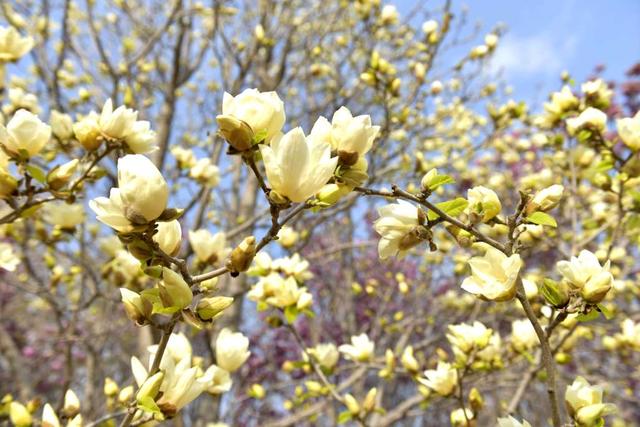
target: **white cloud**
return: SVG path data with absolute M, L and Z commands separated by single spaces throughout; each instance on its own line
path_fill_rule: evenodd
M 533 75 L 556 75 L 568 66 L 576 44 L 576 38 L 567 39 L 560 43 L 543 33 L 524 37 L 514 36 L 508 33 L 500 42 L 492 59 L 491 64 L 493 71 L 500 71 L 510 75 L 518 74 Z

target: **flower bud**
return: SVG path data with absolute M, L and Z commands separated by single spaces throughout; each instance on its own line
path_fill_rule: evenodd
M 146 398 L 154 399 L 158 393 L 164 378 L 164 374 L 161 370 L 152 376 L 146 379 L 138 391 L 136 395 L 136 399 L 139 403 Z
M 79 159 L 74 159 L 66 163 L 53 169 L 47 176 L 47 183 L 51 189 L 58 190 L 64 187 L 68 183 L 70 178 L 75 172 L 79 163 Z
M 77 140 L 86 150 L 91 151 L 95 150 L 100 146 L 103 141 L 98 123 L 99 116 L 94 112 L 92 112 L 81 120 L 73 124 L 73 131 Z
M 218 115 L 216 118 L 219 128 L 219 133 L 233 148 L 239 152 L 247 151 L 253 144 L 254 133 L 249 124 L 231 115 Z
M 14 193 L 17 188 L 18 182 L 11 174 L 4 169 L 0 168 L 0 199 L 4 199 L 10 196 Z
M 612 286 L 612 275 L 607 271 L 601 271 L 601 272 L 591 277 L 585 284 L 581 291 L 581 294 L 584 300 L 592 304 L 596 304 L 602 301 Z
M 80 402 L 77 396 L 73 390 L 68 389 L 65 394 L 63 407 L 62 412 L 67 418 L 71 418 L 78 414 L 80 410 Z
M 480 412 L 484 406 L 484 400 L 479 390 L 474 386 L 469 393 L 469 403 L 473 412 L 476 413 Z
M 117 384 L 112 378 L 106 376 L 103 388 L 103 391 L 106 397 L 114 397 L 118 394 L 119 390 L 119 388 Z
M 128 386 L 120 390 L 120 391 L 118 395 L 118 402 L 123 405 L 127 405 L 130 402 L 134 395 L 134 387 L 132 386 Z
M 181 275 L 166 267 L 163 267 L 162 281 L 158 285 L 160 292 L 160 297 L 165 307 L 176 307 L 179 309 L 184 309 L 192 302 L 193 294 L 189 286 L 182 277 Z
M 62 141 L 66 141 L 72 138 L 73 134 L 73 121 L 71 117 L 67 114 L 61 113 L 55 110 L 51 110 L 50 119 L 49 121 L 52 129 L 53 134 L 57 138 Z
M 216 297 L 210 297 L 201 299 L 198 304 L 196 310 L 199 317 L 204 320 L 211 320 L 217 317 L 227 308 L 232 304 L 234 299 L 232 297 L 218 296 Z
M 410 372 L 415 374 L 419 370 L 420 366 L 413 353 L 413 346 L 409 346 L 405 348 L 401 357 L 401 362 L 404 368 Z
M 179 221 L 174 220 L 167 222 L 162 222 L 158 223 L 157 232 L 153 237 L 153 239 L 164 253 L 174 257 L 179 252 L 181 243 L 182 233 L 181 227 Z
M 332 205 L 336 203 L 339 199 L 343 197 L 351 191 L 348 186 L 333 183 L 324 185 L 316 195 L 316 197 L 321 203 L 325 203 L 328 205 Z
M 538 192 L 527 205 L 525 213 L 530 214 L 536 211 L 540 211 L 545 212 L 551 210 L 557 206 L 561 199 L 565 188 L 561 185 L 553 185 Z
M 227 268 L 233 273 L 239 273 L 247 270 L 251 264 L 255 255 L 256 249 L 256 240 L 254 236 L 248 236 L 232 251 L 227 263 Z
M 44 405 L 42 417 L 42 421 L 41 426 L 44 427 L 61 427 L 60 422 L 54 410 L 51 405 L 47 403 Z
M 546 301 L 552 306 L 556 308 L 561 308 L 565 306 L 569 301 L 569 292 L 568 285 L 564 282 L 557 282 L 550 279 L 544 279 L 542 284 L 541 291 Z
M 359 414 L 360 410 L 360 406 L 358 402 L 353 395 L 349 394 L 345 394 L 347 395 L 344 395 L 344 403 L 347 408 L 347 409 L 352 415 L 356 416 Z
M 9 410 L 9 416 L 12 423 L 17 427 L 27 427 L 31 426 L 33 420 L 31 415 L 25 406 L 18 402 L 14 401 L 10 403 Z
M 377 388 L 371 388 L 368 392 L 364 399 L 362 403 L 362 406 L 365 412 L 370 412 L 374 410 L 376 405 Z

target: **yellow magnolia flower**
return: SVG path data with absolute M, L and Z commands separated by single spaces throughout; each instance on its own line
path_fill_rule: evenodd
M 246 123 L 251 129 L 254 134 L 264 133 L 265 140 L 268 144 L 275 137 L 279 135 L 286 119 L 283 102 L 278 96 L 276 92 L 260 92 L 256 89 L 247 89 L 235 97 L 230 94 L 225 92 L 223 97 L 222 114 L 216 118 L 219 123 L 227 117 L 231 117 Z
M 588 302 L 593 303 L 597 303 L 602 300 L 613 284 L 613 277 L 609 270 L 611 261 L 607 261 L 604 266 L 601 266 L 599 261 L 595 254 L 587 250 L 582 250 L 577 257 L 571 257 L 570 261 L 560 261 L 555 265 L 565 281 L 574 289 L 580 291 L 582 297 Z
M 571 417 L 576 421 L 578 426 L 585 427 L 593 427 L 600 425 L 600 421 L 602 417 L 615 411 L 615 405 L 602 403 L 603 395 L 603 389 L 599 386 L 591 386 L 585 378 L 578 376 L 573 383 L 567 387 L 565 394 L 565 401 Z
M 511 299 L 515 296 L 516 290 L 516 282 L 519 272 L 523 265 L 521 258 L 517 253 L 508 257 L 500 251 L 485 243 L 477 243 L 475 246 L 485 251 L 485 255 L 481 257 L 473 257 L 467 262 L 471 268 L 472 275 L 464 280 L 461 287 L 466 291 L 489 300 L 498 301 L 506 301 Z
M 37 116 L 26 110 L 20 109 L 14 115 L 8 123 L 6 128 L 0 124 L 0 142 L 9 153 L 18 156 L 21 152 L 31 157 L 37 155 L 44 147 L 51 137 L 51 127 L 42 122 Z
M 351 344 L 344 344 L 339 346 L 338 350 L 343 353 L 347 359 L 359 362 L 364 362 L 370 360 L 374 352 L 375 343 L 369 339 L 369 338 L 365 332 L 359 335 L 351 337 Z
M 276 138 L 271 142 L 271 146 L 261 144 L 260 149 L 263 158 L 267 177 L 273 192 L 277 192 L 277 196 L 284 197 L 295 203 L 302 203 L 319 191 L 327 182 L 332 177 L 338 161 L 337 157 L 331 158 L 331 148 L 329 144 L 305 137 L 304 133 L 301 128 L 295 128 L 280 138 Z
M 219 333 L 215 343 L 216 353 L 216 359 L 217 365 L 229 372 L 234 372 L 244 364 L 251 354 L 248 350 L 249 342 L 248 338 L 239 332 L 233 333 L 228 328 L 224 328 Z
M 378 211 L 380 218 L 374 222 L 374 229 L 381 237 L 378 246 L 379 257 L 383 259 L 393 256 L 403 257 L 407 251 L 421 242 L 426 236 L 428 232 L 425 227 L 421 225 L 423 221 L 418 208 L 410 203 L 401 200 L 397 203 L 391 204 L 379 208 Z
M 433 390 L 442 396 L 448 396 L 453 393 L 457 386 L 458 376 L 457 371 L 450 363 L 439 361 L 435 370 L 428 370 L 424 371 L 425 378 L 418 378 L 418 382 Z
M 29 52 L 32 48 L 34 44 L 33 38 L 29 36 L 22 37 L 14 27 L 0 27 L 0 62 L 16 61 Z
M 633 118 L 629 117 L 629 118 L 618 119 L 616 123 L 619 137 L 627 147 L 634 151 L 640 150 L 640 110 Z

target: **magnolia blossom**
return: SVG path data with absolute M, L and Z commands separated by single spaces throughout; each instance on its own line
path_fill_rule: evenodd
M 52 406 L 48 403 L 43 406 L 42 421 L 42 427 L 60 427 L 61 425 L 59 420 Z
M 448 327 L 449 332 L 446 336 L 454 349 L 457 349 L 464 353 L 468 353 L 475 349 L 476 350 L 480 350 L 487 346 L 492 335 L 493 331 L 480 322 L 476 321 L 471 325 L 463 323 L 462 324 L 450 325 Z
M 450 364 L 446 362 L 439 361 L 435 370 L 428 370 L 424 371 L 425 378 L 418 378 L 418 381 L 425 386 L 435 391 L 442 396 L 448 396 L 453 393 L 457 386 L 458 378 L 457 370 Z
M 534 327 L 528 319 L 524 319 L 520 320 L 516 320 L 512 322 L 511 344 L 516 351 L 522 352 L 530 350 L 539 344 L 539 340 L 536 334 Z
M 52 129 L 53 134 L 60 140 L 65 141 L 73 137 L 73 121 L 71 117 L 67 114 L 61 113 L 53 109 L 51 112 L 49 121 Z
M 374 351 L 375 343 L 369 339 L 369 338 L 365 332 L 359 335 L 351 337 L 351 344 L 344 344 L 339 346 L 338 350 L 343 353 L 347 359 L 359 362 L 366 362 L 372 358 Z
M 291 276 L 284 278 L 279 273 L 272 273 L 267 276 L 259 280 L 252 288 L 248 294 L 248 298 L 253 301 L 262 301 L 270 305 L 283 309 L 290 306 L 294 306 L 300 310 L 307 308 L 311 305 L 313 296 L 303 287 L 299 287 L 295 279 Z
M 217 186 L 220 180 L 220 176 L 219 167 L 213 164 L 211 158 L 202 158 L 197 161 L 191 168 L 189 173 L 190 177 L 198 181 L 206 184 L 211 187 Z
M 587 250 L 582 250 L 577 257 L 571 257 L 570 261 L 560 261 L 555 265 L 563 278 L 573 289 L 578 290 L 584 299 L 588 302 L 593 303 L 597 303 L 602 300 L 613 284 L 613 277 L 609 270 L 611 261 L 607 261 L 604 266 L 601 266 L 599 261 L 595 254 Z
M 20 109 L 14 115 L 8 123 L 6 128 L 0 124 L 0 142 L 9 153 L 16 155 L 23 153 L 30 157 L 37 155 L 44 147 L 51 137 L 51 127 L 42 122 L 37 116 L 26 110 Z
M 16 267 L 20 264 L 20 259 L 18 258 L 13 250 L 13 248 L 10 243 L 0 241 L 0 268 L 10 271 L 15 271 Z
M 332 343 L 321 343 L 312 348 L 307 349 L 307 353 L 316 360 L 319 365 L 325 369 L 330 370 L 334 368 L 338 362 L 340 357 L 339 352 L 336 346 Z
M 280 133 L 285 121 L 285 116 L 284 105 L 282 101 L 278 96 L 276 92 L 260 92 L 256 89 L 247 89 L 235 97 L 225 91 L 223 98 L 222 115 L 217 117 L 218 122 L 225 116 L 230 116 L 241 121 L 246 123 L 250 127 L 254 134 L 264 133 L 265 140 L 269 142 Z
M 333 150 L 337 151 L 344 161 L 349 155 L 353 155 L 353 164 L 358 157 L 364 155 L 371 149 L 373 142 L 381 127 L 371 125 L 371 117 L 368 115 L 362 115 L 353 117 L 350 111 L 346 107 L 342 107 L 334 113 L 331 124 L 325 117 L 320 117 L 315 123 L 308 138 L 316 141 L 320 141 L 329 143 Z
M 536 211 L 536 210 L 545 212 L 550 210 L 557 206 L 561 199 L 564 191 L 564 186 L 555 184 L 536 193 L 532 200 L 530 202 L 527 208 L 528 212 Z
M 219 332 L 215 345 L 217 365 L 229 372 L 234 372 L 242 366 L 251 354 L 248 350 L 249 342 L 248 338 L 239 332 L 233 333 L 228 328 L 224 328 Z
M 102 138 L 98 122 L 100 117 L 95 111 L 90 112 L 90 113 L 74 123 L 72 129 L 76 138 L 84 148 L 90 151 L 97 149 L 102 144 Z
M 624 346 L 627 346 L 633 349 L 640 351 L 640 323 L 635 323 L 632 319 L 628 318 L 621 323 L 621 333 L 615 335 L 615 338 L 618 343 Z
M 472 275 L 464 280 L 462 284 L 462 289 L 474 294 L 493 301 L 507 301 L 514 297 L 516 292 L 516 283 L 519 272 L 523 265 L 521 258 L 518 254 L 514 254 L 508 257 L 500 251 L 485 243 L 478 243 L 474 245 L 485 252 L 484 256 L 471 258 L 468 262 L 471 269 Z
M 510 416 L 503 418 L 499 418 L 497 419 L 498 423 L 498 427 L 531 427 L 531 424 L 527 422 L 527 421 L 523 419 L 522 422 L 520 422 L 512 416 Z
M 551 95 L 551 102 L 544 104 L 544 109 L 549 113 L 553 115 L 559 116 L 564 112 L 572 109 L 578 106 L 579 102 L 578 98 L 573 94 L 569 86 L 563 86 L 562 90 Z
M 195 231 L 189 230 L 188 236 L 190 244 L 198 260 L 204 263 L 215 263 L 220 261 L 227 257 L 231 249 L 226 246 L 226 236 L 224 232 L 212 233 L 209 230 L 203 229 Z
M 598 109 L 591 107 L 589 107 L 582 112 L 578 117 L 567 119 L 566 122 L 567 130 L 570 135 L 576 135 L 581 130 L 588 128 L 600 132 L 604 132 L 606 129 L 607 117 L 605 113 Z
M 398 22 L 399 18 L 399 14 L 396 7 L 393 5 L 385 5 L 382 9 L 380 14 L 380 18 L 382 22 L 388 25 L 394 24 Z
M 578 376 L 573 383 L 567 387 L 565 394 L 565 401 L 571 417 L 576 421 L 578 426 L 589 427 L 593 427 L 600 425 L 599 422 L 602 417 L 615 411 L 615 405 L 602 403 L 603 395 L 603 389 L 599 386 L 591 386 L 585 378 Z
M 633 117 L 618 119 L 616 123 L 619 137 L 627 147 L 634 151 L 640 150 L 640 111 Z
M 477 186 L 468 190 L 467 195 L 469 204 L 467 210 L 470 215 L 479 217 L 481 221 L 486 222 L 498 215 L 501 210 L 501 203 L 496 193 L 492 190 L 482 186 Z
M 275 139 L 271 142 L 271 146 L 261 144 L 260 149 L 264 162 L 267 176 L 273 192 L 277 193 L 276 196 L 285 197 L 292 202 L 300 203 L 305 201 L 319 191 L 328 180 L 332 177 L 338 161 L 337 157 L 331 158 L 331 148 L 329 144 L 305 137 L 304 133 L 301 128 L 295 128 L 280 138 Z
M 10 26 L 11 27 L 0 27 L 0 62 L 6 62 L 15 61 L 19 59 L 30 51 L 34 44 L 33 38 L 29 36 L 22 37 L 14 27 Z
M 150 123 L 147 121 L 137 121 L 138 112 L 124 106 L 120 106 L 114 110 L 112 101 L 109 98 L 104 105 L 97 123 L 101 132 L 105 137 L 116 140 L 123 140 L 133 153 L 147 153 L 155 150 L 155 132 L 150 129 Z
M 142 225 L 155 220 L 161 215 L 166 208 L 169 194 L 168 186 L 161 173 L 149 159 L 141 155 L 126 155 L 118 160 L 118 188 L 111 189 L 109 198 L 101 197 L 91 200 L 89 205 L 96 214 L 98 220 L 123 233 L 134 231 L 136 225 Z
M 62 229 L 72 229 L 84 221 L 85 217 L 84 208 L 81 204 L 72 204 L 70 205 L 61 201 L 46 204 L 43 208 L 43 220 L 50 224 L 58 227 Z
M 379 219 L 375 221 L 374 226 L 375 231 L 382 236 L 378 245 L 379 258 L 384 259 L 390 256 L 396 256 L 403 257 L 409 249 L 415 246 L 423 240 L 423 236 L 427 230 L 421 225 L 423 221 L 419 209 L 410 203 L 401 200 L 396 203 L 383 206 L 378 209 Z
M 174 256 L 176 255 L 180 248 L 182 233 L 180 224 L 178 220 L 174 220 L 167 222 L 160 222 L 157 227 L 157 233 L 153 235 L 153 240 L 158 244 L 161 250 L 167 254 Z

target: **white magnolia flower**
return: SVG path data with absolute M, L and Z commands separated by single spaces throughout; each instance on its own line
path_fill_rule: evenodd
M 249 339 L 239 332 L 233 333 L 228 328 L 224 328 L 219 333 L 215 343 L 217 365 L 229 372 L 234 372 L 242 366 L 250 356 L 250 351 L 248 351 L 249 343 Z
M 212 233 L 206 229 L 201 229 L 196 231 L 189 230 L 189 242 L 196 256 L 200 262 L 207 263 L 215 263 L 220 261 L 227 257 L 231 249 L 226 246 L 226 236 L 224 232 Z
M 435 32 L 438 28 L 438 22 L 434 20 L 427 20 L 429 21 L 425 21 L 422 25 L 422 30 L 425 34 L 429 34 Z
M 4 242 L 0 242 L 0 268 L 10 271 L 15 271 L 16 267 L 20 264 L 20 259 L 16 255 L 10 243 Z
M 58 202 L 49 203 L 44 206 L 42 210 L 43 212 L 43 220 L 50 224 L 58 227 L 62 229 L 72 229 L 84 221 L 85 215 L 83 206 L 79 204 L 72 204 L 70 205 L 61 201 L 56 201 Z
M 575 107 L 579 104 L 579 100 L 572 92 L 570 87 L 565 85 L 559 92 L 556 92 L 551 95 L 551 102 L 544 104 L 544 109 L 549 113 L 553 115 L 558 116 L 564 112 L 569 110 Z
M 319 343 L 315 347 L 307 349 L 307 353 L 317 361 L 320 366 L 328 370 L 330 370 L 334 368 L 338 362 L 340 356 L 337 347 L 332 343 Z
M 150 125 L 148 121 L 137 121 L 138 112 L 124 106 L 120 106 L 114 110 L 112 101 L 109 99 L 105 103 L 98 119 L 98 125 L 101 133 L 108 138 L 125 142 L 132 152 L 139 154 L 151 152 L 156 148 L 154 144 L 155 140 L 155 132 L 150 129 Z
M 41 110 L 37 96 L 24 90 L 22 87 L 11 87 L 8 92 L 9 103 L 8 103 L 1 108 L 5 114 L 9 114 L 13 111 L 17 111 L 19 109 L 25 109 L 34 114 L 40 114 Z
M 458 376 L 457 371 L 450 363 L 439 361 L 435 370 L 428 370 L 424 371 L 425 378 L 418 378 L 418 381 L 425 386 L 435 391 L 442 396 L 448 396 L 453 393 L 457 386 Z
M 621 333 L 615 335 L 616 340 L 621 344 L 632 348 L 640 351 L 640 323 L 635 323 L 632 319 L 628 318 L 621 323 Z
M 315 123 L 308 138 L 315 141 L 329 143 L 333 149 L 340 153 L 348 155 L 354 153 L 360 156 L 364 155 L 371 149 L 373 142 L 381 127 L 371 125 L 371 117 L 368 115 L 362 115 L 353 117 L 350 111 L 346 107 L 342 107 L 334 113 L 331 124 L 325 117 L 320 117 Z M 353 162 L 359 158 L 355 155 Z
M 91 151 L 96 149 L 102 144 L 102 139 L 98 122 L 100 117 L 94 110 L 87 115 L 83 117 L 75 123 L 73 125 L 73 131 L 76 138 L 85 149 Z
M 539 344 L 539 341 L 534 328 L 530 321 L 526 318 L 521 320 L 516 320 L 512 322 L 511 344 L 516 351 L 522 352 L 527 351 L 535 347 Z
M 231 377 L 229 372 L 215 365 L 211 365 L 207 370 L 204 375 L 206 377 L 212 379 L 210 384 L 206 391 L 211 394 L 220 394 L 230 390 L 232 385 Z
M 307 291 L 305 287 L 299 287 L 295 279 L 291 276 L 284 278 L 279 273 L 272 273 L 267 276 L 260 279 L 252 288 L 248 294 L 248 298 L 253 301 L 262 301 L 272 306 L 284 309 L 290 306 L 295 306 L 301 310 L 310 306 L 312 302 L 312 295 Z
M 59 112 L 55 110 L 51 110 L 50 119 L 49 121 L 52 129 L 53 134 L 60 140 L 64 141 L 68 140 L 73 137 L 73 121 L 70 115 Z
M 365 362 L 371 359 L 374 353 L 375 343 L 371 341 L 366 333 L 363 333 L 359 335 L 351 337 L 351 344 L 344 344 L 339 346 L 338 350 L 344 354 L 347 359 L 359 362 Z
M 185 168 L 190 168 L 194 166 L 196 162 L 196 158 L 193 150 L 184 148 L 178 145 L 174 145 L 170 150 L 172 154 L 175 158 L 179 166 Z
M 130 232 L 134 230 L 135 225 L 142 225 L 155 220 L 161 215 L 166 208 L 169 194 L 168 186 L 161 173 L 149 159 L 142 155 L 126 155 L 118 160 L 118 188 L 111 189 L 109 198 L 101 197 L 91 200 L 89 206 L 97 215 L 97 219 L 120 232 Z
M 640 110 L 633 118 L 629 117 L 629 118 L 618 119 L 616 123 L 619 137 L 627 147 L 634 151 L 640 150 Z
M 218 165 L 213 164 L 211 158 L 202 158 L 197 161 L 191 168 L 189 173 L 190 177 L 202 183 L 204 183 L 211 187 L 217 186 L 220 180 L 220 174 Z
M 254 134 L 265 133 L 265 139 L 268 143 L 276 136 L 280 134 L 285 122 L 285 116 L 284 105 L 282 101 L 278 96 L 276 92 L 260 92 L 256 89 L 247 89 L 235 97 L 228 93 L 224 92 L 222 110 L 223 116 L 231 116 L 244 122 L 250 126 Z
M 467 195 L 469 204 L 467 208 L 468 215 L 477 215 L 481 221 L 486 222 L 498 215 L 501 210 L 501 203 L 496 193 L 491 189 L 481 186 L 477 186 L 468 190 Z
M 519 272 L 523 265 L 521 258 L 517 253 L 508 257 L 500 251 L 485 243 L 477 243 L 475 246 L 485 251 L 485 255 L 471 258 L 468 263 L 471 268 L 472 275 L 464 280 L 461 287 L 466 291 L 489 300 L 498 301 L 504 301 L 514 298 L 516 291 L 516 282 Z
M 130 281 L 139 276 L 142 272 L 140 265 L 140 261 L 136 258 L 128 251 L 124 249 L 120 249 L 115 251 L 114 259 L 111 261 L 110 266 L 113 271 L 121 275 L 124 281 Z
M 22 151 L 26 153 L 29 157 L 37 155 L 44 147 L 51 137 L 51 127 L 42 122 L 37 116 L 26 110 L 20 109 L 14 115 L 8 123 L 6 128 L 0 124 L 0 143 L 11 153 L 17 155 Z
M 476 321 L 472 324 L 462 323 L 448 326 L 449 333 L 445 335 L 453 347 L 464 353 L 468 353 L 474 350 L 481 350 L 487 346 L 492 335 L 493 331 L 480 322 Z
M 167 222 L 162 222 L 158 223 L 157 232 L 153 237 L 153 239 L 159 246 L 161 250 L 167 254 L 174 256 L 179 252 L 182 236 L 182 232 L 180 224 L 178 220 L 174 220 Z
M 331 148 L 329 144 L 306 138 L 301 128 L 295 128 L 280 138 L 276 138 L 271 142 L 271 146 L 261 144 L 260 149 L 264 161 L 267 177 L 273 191 L 295 203 L 302 203 L 319 191 L 328 180 L 332 177 L 338 161 L 337 157 L 331 158 Z
M 397 8 L 393 5 L 385 5 L 382 9 L 380 14 L 380 18 L 383 23 L 389 25 L 397 23 L 399 19 L 399 14 Z
M 384 259 L 390 256 L 396 256 L 403 257 L 407 251 L 415 246 L 423 240 L 421 233 L 425 230 L 421 225 L 420 212 L 418 208 L 410 203 L 401 200 L 396 203 L 383 206 L 378 209 L 379 219 L 375 221 L 374 226 L 375 231 L 381 236 L 378 246 L 379 258 Z
M 537 210 L 545 212 L 550 210 L 557 206 L 563 196 L 564 186 L 556 184 L 543 189 L 535 194 L 527 209 L 530 212 Z
M 30 51 L 34 44 L 33 38 L 29 36 L 22 37 L 14 27 L 0 27 L 0 62 L 6 62 L 15 61 L 19 59 Z
M 499 418 L 497 419 L 498 423 L 498 427 L 531 427 L 531 424 L 527 422 L 527 421 L 523 419 L 522 422 L 520 422 L 512 416 L 510 416 L 503 418 Z
M 584 94 L 589 98 L 595 98 L 599 100 L 608 104 L 612 95 L 613 95 L 613 91 L 609 88 L 606 82 L 605 83 L 603 79 L 600 78 L 586 82 L 581 85 L 581 89 Z
M 599 261 L 595 254 L 587 250 L 582 250 L 577 257 L 571 257 L 570 261 L 560 261 L 555 265 L 565 281 L 574 289 L 579 290 L 583 298 L 587 301 L 593 303 L 597 303 L 602 300 L 613 284 L 613 277 L 609 270 L 611 261 L 607 261 L 604 266 L 601 266 Z
M 566 122 L 567 130 L 570 135 L 576 135 L 581 130 L 588 128 L 595 131 L 604 132 L 606 129 L 607 117 L 605 113 L 598 109 L 591 107 L 589 107 L 582 112 L 578 117 L 567 119 Z
M 603 395 L 603 389 L 599 386 L 592 386 L 587 382 L 585 378 L 578 376 L 573 383 L 567 387 L 565 394 L 565 401 L 571 417 L 577 422 L 578 426 L 593 427 L 600 425 L 599 421 L 602 417 L 615 411 L 615 405 L 602 403 Z

